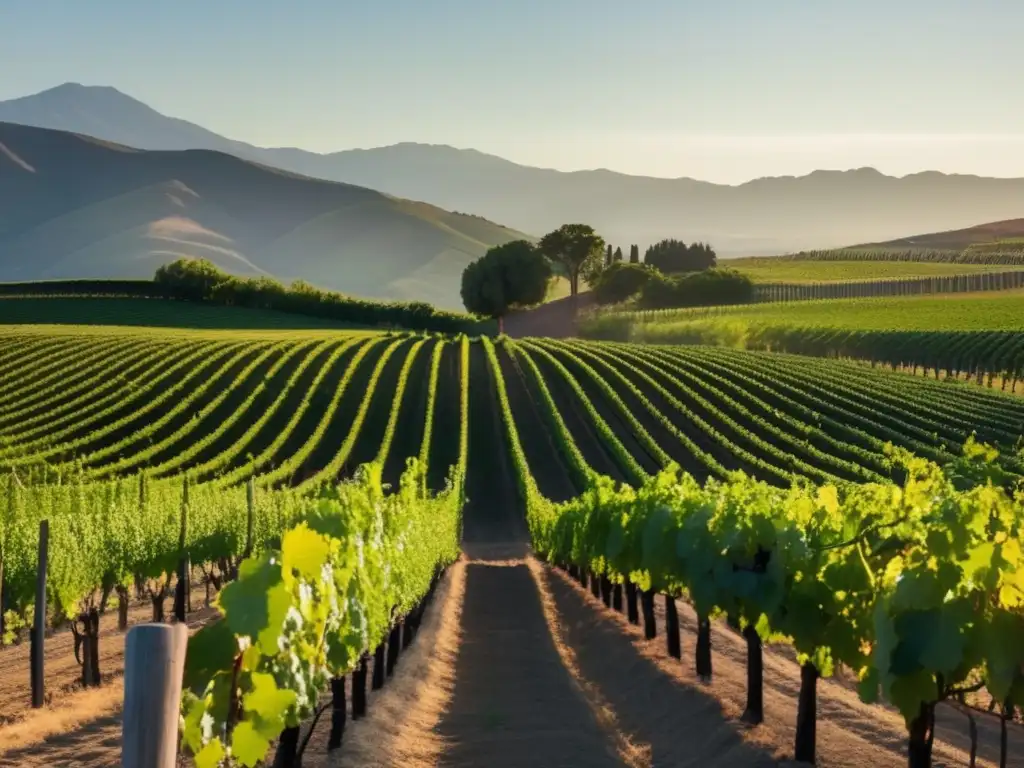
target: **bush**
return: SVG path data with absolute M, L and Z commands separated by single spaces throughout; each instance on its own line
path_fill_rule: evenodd
M 190 300 L 226 305 L 275 310 L 317 317 L 322 317 L 364 326 L 391 326 L 413 330 L 478 335 L 486 332 L 493 326 L 469 315 L 439 310 L 424 302 L 385 302 L 353 298 L 337 292 L 322 290 L 300 280 L 289 286 L 267 277 L 245 278 L 231 276 L 206 260 L 180 259 L 157 270 L 153 283 L 160 292 Z
M 714 269 L 692 273 L 676 277 L 662 275 L 652 271 L 651 276 L 641 291 L 638 304 L 647 309 L 657 309 L 751 303 L 755 296 L 754 284 L 750 278 L 736 270 L 728 269 Z
M 652 280 L 660 277 L 650 268 L 641 264 L 615 262 L 604 270 L 596 284 L 592 288 L 595 300 L 601 305 L 614 304 L 627 300 L 638 293 Z

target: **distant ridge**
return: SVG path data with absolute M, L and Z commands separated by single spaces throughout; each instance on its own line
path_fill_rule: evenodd
M 399 199 L 362 187 L 315 179 L 211 150 L 144 151 L 78 134 L 0 122 L 0 282 L 58 278 L 150 278 L 159 265 L 180 257 L 206 258 L 232 273 L 249 276 L 270 275 L 288 282 L 295 279 L 362 297 L 427 301 L 444 308 L 461 309 L 459 290 L 462 269 L 493 246 L 525 235 L 477 217 L 453 213 L 428 204 Z
M 165 116 L 113 88 L 68 84 L 34 95 L 0 103 L 0 120 L 78 132 L 145 149 L 211 149 L 313 177 L 359 185 L 403 198 L 425 201 L 442 208 L 479 215 L 521 231 L 540 234 L 569 221 L 592 223 L 613 245 L 647 244 L 665 237 L 711 241 L 722 255 L 765 255 L 806 249 L 842 247 L 850 243 L 881 242 L 901 237 L 907 232 L 935 232 L 1024 216 L 1024 179 L 1000 179 L 926 171 L 896 178 L 867 167 L 843 171 L 819 170 L 806 175 L 755 179 L 736 186 L 709 183 L 684 177 L 674 179 L 633 176 L 604 169 L 568 172 L 525 166 L 476 150 L 407 142 L 384 147 L 319 154 L 293 148 L 260 148 L 220 136 L 195 124 Z

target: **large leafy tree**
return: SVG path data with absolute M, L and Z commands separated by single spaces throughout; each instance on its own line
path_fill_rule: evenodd
M 596 234 L 591 226 L 583 224 L 566 224 L 544 236 L 540 243 L 540 251 L 563 267 L 570 283 L 570 293 L 573 297 L 578 294 L 580 277 L 585 268 L 588 272 L 596 266 L 596 271 L 600 271 L 605 245 L 603 238 Z
M 716 252 L 710 246 L 704 243 L 694 243 L 690 245 L 675 239 L 665 239 L 649 247 L 645 253 L 644 262 L 666 274 L 701 271 L 715 267 L 717 262 Z
M 461 295 L 464 305 L 469 312 L 490 317 L 501 318 L 511 309 L 539 304 L 545 299 L 551 271 L 549 262 L 536 246 L 526 240 L 518 240 L 491 248 L 484 256 L 466 267 L 462 276 Z

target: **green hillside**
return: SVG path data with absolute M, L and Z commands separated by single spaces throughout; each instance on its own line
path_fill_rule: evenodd
M 181 257 L 206 258 L 230 273 L 248 276 L 270 275 L 286 281 L 299 278 L 326 288 L 366 297 L 426 301 L 448 308 L 462 308 L 458 292 L 462 269 L 492 246 L 525 236 L 478 217 L 451 213 L 427 204 L 398 199 L 362 187 L 311 179 L 211 151 L 144 152 L 70 133 L 0 123 L 0 254 L 0 281 L 81 278 L 146 278 L 160 265 Z

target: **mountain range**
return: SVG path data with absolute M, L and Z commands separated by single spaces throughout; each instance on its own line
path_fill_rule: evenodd
M 462 269 L 492 246 L 525 236 L 480 218 L 445 211 L 427 204 L 395 198 L 363 187 L 313 179 L 210 150 L 144 151 L 78 134 L 0 122 L 0 281 L 91 277 L 150 278 L 158 266 L 179 257 L 205 257 L 232 274 L 275 277 L 287 282 L 301 278 L 318 286 L 366 297 L 428 301 L 445 308 L 461 308 L 459 289 Z
M 1024 179 L 999 179 L 928 171 L 896 179 L 869 168 L 844 171 L 816 171 L 805 176 L 764 178 L 733 186 L 695 180 L 633 176 L 606 170 L 566 172 L 520 165 L 476 150 L 412 143 L 323 154 L 292 148 L 263 148 L 226 138 L 187 121 L 166 116 L 114 88 L 67 84 L 33 95 L 0 103 L 0 121 L 84 134 L 122 147 L 77 138 L 79 152 L 89 145 L 92 173 L 104 174 L 99 149 L 125 166 L 126 153 L 163 175 L 142 174 L 149 185 L 180 182 L 200 196 L 205 229 L 232 240 L 231 247 L 204 241 L 206 250 L 224 248 L 223 258 L 283 277 L 297 276 L 354 293 L 434 300 L 446 306 L 458 305 L 458 272 L 489 245 L 526 233 L 538 236 L 566 222 L 588 222 L 614 245 L 648 244 L 664 237 L 710 241 L 721 255 L 760 255 L 888 240 L 914 232 L 941 231 L 1024 215 Z M 244 210 L 251 193 L 225 181 L 216 193 L 232 197 L 230 203 L 191 186 L 174 167 L 179 161 L 198 174 L 205 163 L 227 168 L 227 154 L 242 160 L 229 167 L 265 180 L 270 189 L 297 187 L 320 190 L 307 196 L 318 203 L 300 213 L 294 200 L 265 198 L 247 215 Z M 320 207 L 358 198 L 384 216 L 341 215 Z M 66 249 L 61 260 L 50 265 L 51 273 L 64 275 L 100 257 L 94 249 L 87 259 Z M 146 153 L 127 153 L 125 148 L 179 153 L 140 160 Z M 205 208 L 233 211 L 231 227 Z M 106 181 L 75 178 L 74 185 L 101 188 Z M 38 160 L 58 176 L 67 171 L 46 158 Z M 123 266 L 140 267 L 148 258 L 125 258 Z M 10 275 L 0 257 L 0 280 Z M 314 178 L 349 186 L 333 188 Z

